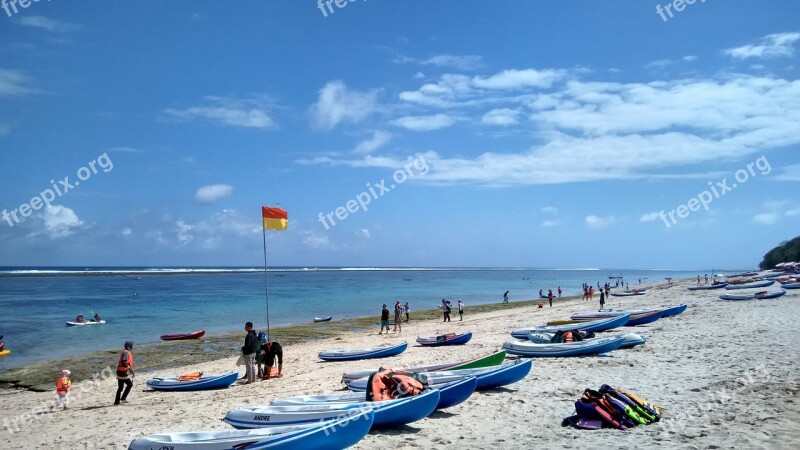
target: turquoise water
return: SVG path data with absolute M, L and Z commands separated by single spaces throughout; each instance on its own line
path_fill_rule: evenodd
M 80 269 L 81 276 L 56 276 L 64 273 L 64 269 L 48 268 L 52 276 L 42 277 L 18 276 L 32 271 L 0 267 L 0 335 L 5 335 L 6 348 L 12 350 L 12 355 L 0 360 L 0 370 L 32 362 L 103 349 L 120 347 L 126 339 L 141 343 L 158 341 L 161 334 L 188 332 L 204 328 L 209 334 L 241 330 L 245 321 L 252 321 L 261 329 L 266 323 L 263 271 L 248 268 L 226 269 L 226 273 L 186 273 L 187 269 L 114 269 L 120 276 L 100 276 L 106 269 Z M 440 269 L 287 269 L 269 272 L 270 322 L 272 326 L 311 322 L 315 316 L 332 316 L 336 319 L 374 315 L 378 317 L 382 303 L 391 305 L 397 299 L 410 302 L 412 310 L 434 309 L 444 297 L 453 301 L 462 298 L 467 306 L 501 301 L 503 292 L 509 290 L 510 301 L 536 298 L 539 291 L 562 286 L 566 295 L 578 293 L 582 282 L 605 284 L 609 275 L 623 274 L 632 287 L 641 279 L 644 283 L 662 281 L 666 277 L 692 277 L 699 273 L 683 271 L 616 270 Z M 67 327 L 64 323 L 82 313 L 88 318 L 91 311 L 99 313 L 108 324 L 99 326 Z M 152 275 L 153 271 L 166 272 L 170 275 Z

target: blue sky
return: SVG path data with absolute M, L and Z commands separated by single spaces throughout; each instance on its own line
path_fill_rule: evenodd
M 261 261 L 260 205 L 279 205 L 289 211 L 290 230 L 268 233 L 271 265 L 698 268 L 754 266 L 771 247 L 798 234 L 800 218 L 800 80 L 800 6 L 794 1 L 693 3 L 663 21 L 654 2 L 501 2 L 358 1 L 323 11 L 313 1 L 237 2 L 70 2 L 53 0 L 0 15 L 0 206 L 7 214 L 0 223 L 0 265 L 258 265 Z M 36 198 L 68 176 L 71 185 L 80 175 L 86 179 L 45 206 Z M 703 207 L 689 201 L 721 183 L 730 188 L 739 169 L 743 181 Z M 380 196 L 380 180 L 396 187 Z M 404 183 L 392 180 L 397 170 L 406 171 Z

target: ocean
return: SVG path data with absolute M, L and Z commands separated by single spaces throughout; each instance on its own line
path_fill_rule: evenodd
M 102 268 L 61 268 L 57 267 L 25 268 L 0 267 L 0 332 L 11 355 L 0 360 L 0 371 L 30 363 L 99 350 L 120 348 L 127 339 L 138 343 L 157 342 L 161 334 L 189 332 L 204 329 L 208 334 L 241 331 L 245 322 L 252 321 L 260 330 L 267 324 L 263 268 L 242 267 L 234 268 Z M 583 282 L 602 284 L 621 274 L 631 287 L 641 283 L 662 282 L 665 277 L 693 277 L 703 273 L 680 270 L 416 268 L 348 268 L 338 267 L 294 268 L 270 268 L 268 274 L 270 326 L 309 323 L 317 316 L 337 319 L 375 315 L 377 320 L 382 304 L 392 305 L 396 299 L 410 303 L 412 310 L 435 309 L 443 297 L 454 302 L 462 298 L 469 314 L 469 306 L 502 301 L 502 294 L 508 289 L 510 301 L 536 299 L 539 290 L 563 288 L 565 295 L 577 294 Z M 92 312 L 99 313 L 107 323 L 99 326 L 69 327 L 64 323 L 83 313 L 88 320 Z

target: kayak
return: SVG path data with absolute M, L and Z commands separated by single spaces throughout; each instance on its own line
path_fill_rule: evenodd
M 776 282 L 773 280 L 764 280 L 766 281 L 752 282 L 754 283 L 733 284 L 729 284 L 724 288 L 727 290 L 733 290 L 746 289 L 766 287 L 770 286 Z
M 666 308 L 662 312 L 661 318 L 669 317 L 679 315 L 683 313 L 687 309 L 688 305 L 684 304 L 680 304 L 682 305 Z
M 589 331 L 596 332 L 610 330 L 627 324 L 631 318 L 630 314 L 619 314 L 611 317 L 590 321 L 574 321 L 574 323 L 559 325 L 547 325 L 530 328 L 514 330 L 511 333 L 512 337 L 519 339 L 525 339 L 528 334 L 541 331 L 544 332 L 570 331 L 576 330 L 583 331 Z
M 623 349 L 629 349 L 646 343 L 646 339 L 640 335 L 635 333 L 628 333 L 621 336 L 624 340 L 622 345 L 618 348 Z M 554 333 L 532 333 L 527 336 L 529 341 L 537 343 L 551 343 Z M 585 337 L 584 340 L 588 340 Z M 587 338 L 589 339 L 594 339 L 594 338 Z
M 361 349 L 345 349 L 325 351 L 318 353 L 319 358 L 326 361 L 348 361 L 366 359 L 379 358 L 393 356 L 403 353 L 407 348 L 407 342 L 396 345 Z
M 581 321 L 596 320 L 600 318 L 616 317 L 623 314 L 629 314 L 630 318 L 624 326 L 636 326 L 654 322 L 662 317 L 663 311 L 662 309 L 652 310 L 643 310 L 639 309 L 625 310 L 619 310 L 610 309 L 594 312 L 581 313 L 571 316 L 571 319 Z
M 178 334 L 169 334 L 161 335 L 159 339 L 166 340 L 181 340 L 198 339 L 205 335 L 205 330 L 201 330 L 190 333 Z
M 688 290 L 692 291 L 703 290 L 710 290 L 722 288 L 728 285 L 728 283 L 726 282 L 722 282 L 720 283 L 709 285 L 705 285 L 689 287 Z
M 463 375 L 452 381 L 435 386 L 440 392 L 440 399 L 435 409 L 443 409 L 457 405 L 468 399 L 476 389 L 477 385 L 477 380 L 475 376 L 469 375 Z M 270 406 L 308 404 L 345 403 L 363 403 L 366 398 L 365 390 L 358 390 L 354 389 L 349 392 L 319 395 L 303 396 L 299 396 L 273 401 Z
M 71 321 L 67 321 L 66 324 L 68 326 L 76 326 L 97 325 L 104 324 L 107 322 L 104 320 L 100 320 L 99 322 L 95 321 L 77 322 Z
M 314 321 L 315 323 L 324 322 L 328 322 L 332 320 L 332 316 L 329 316 L 324 318 L 316 317 L 315 316 Z
M 782 283 L 782 288 L 787 289 L 800 289 L 800 282 L 795 282 L 791 283 Z
M 440 391 L 436 389 L 427 389 L 419 395 L 385 401 L 338 404 L 334 403 L 279 406 L 261 406 L 244 408 L 228 411 L 223 421 L 238 429 L 247 429 L 275 425 L 290 425 L 337 418 L 343 415 L 347 415 L 366 410 L 373 410 L 376 415 L 372 424 L 372 429 L 405 425 L 422 419 L 431 414 L 437 407 L 440 397 Z
M 0 351 L 0 357 L 4 357 L 9 355 L 11 352 L 11 350 L 6 350 L 8 349 Z
M 517 355 L 528 357 L 564 357 L 590 355 L 600 354 L 612 351 L 621 347 L 624 342 L 624 338 L 620 336 L 606 337 L 592 339 L 584 341 L 568 343 L 544 343 L 540 344 L 527 341 L 506 342 L 503 346 L 507 353 Z
M 460 334 L 453 333 L 444 335 L 436 336 L 417 337 L 416 342 L 423 346 L 438 346 L 461 345 L 465 344 L 471 340 L 472 336 L 472 332 L 468 332 Z
M 184 450 L 257 449 L 286 449 L 296 450 L 318 448 L 342 449 L 355 445 L 368 433 L 374 423 L 374 412 L 368 409 L 363 411 L 355 410 L 352 414 L 332 420 L 285 427 L 271 426 L 253 430 L 245 430 L 157 434 L 132 440 L 128 450 L 148 450 L 161 449 Z
M 527 376 L 532 367 L 532 361 L 527 359 L 516 359 L 518 360 L 498 366 L 482 368 L 445 371 L 425 372 L 418 372 L 425 375 L 431 385 L 435 387 L 458 380 L 466 376 L 472 376 L 476 377 L 477 385 L 476 390 L 486 390 L 518 382 Z M 355 380 L 348 385 L 349 389 L 356 392 L 366 392 L 368 381 L 368 377 L 360 379 Z
M 612 296 L 621 297 L 635 296 L 644 295 L 647 293 L 645 292 L 622 292 L 620 293 L 613 293 L 609 294 Z
M 721 300 L 734 301 L 738 301 L 751 300 L 755 299 L 754 294 L 724 294 L 719 297 Z
M 786 290 L 779 290 L 781 291 L 765 292 L 760 292 L 755 294 L 754 297 L 757 299 L 772 299 L 780 297 L 786 294 Z
M 408 372 L 420 373 L 451 370 L 458 370 L 496 366 L 502 363 L 506 356 L 506 351 L 500 351 L 487 356 L 468 360 L 438 365 L 411 368 L 397 369 Z M 343 383 L 348 384 L 354 380 L 367 377 L 373 373 L 377 372 L 377 368 L 373 370 L 361 370 L 344 373 L 342 379 Z
M 230 372 L 232 373 L 221 375 L 205 375 L 196 380 L 186 381 L 181 381 L 176 377 L 153 378 L 147 381 L 147 386 L 154 390 L 161 391 L 194 391 L 226 388 L 233 384 L 238 378 L 239 372 Z

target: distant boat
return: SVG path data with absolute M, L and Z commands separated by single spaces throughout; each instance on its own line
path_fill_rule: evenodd
M 96 325 L 105 324 L 106 322 L 105 320 L 95 321 L 91 320 L 93 321 L 77 322 L 71 321 L 67 321 L 66 324 L 68 326 L 77 326 Z
M 191 333 L 173 334 L 169 334 L 161 335 L 160 339 L 169 341 L 174 340 L 183 340 L 198 339 L 205 335 L 205 330 L 196 331 Z
M 315 316 L 314 321 L 315 323 L 324 322 L 328 322 L 332 320 L 332 316 L 329 316 L 324 318 L 316 317 Z

